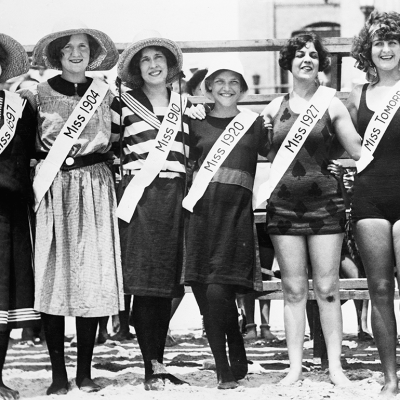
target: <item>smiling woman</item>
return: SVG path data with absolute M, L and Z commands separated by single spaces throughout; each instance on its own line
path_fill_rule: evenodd
M 118 67 L 118 75 L 126 89 L 112 104 L 113 132 L 120 135 L 120 145 L 115 148 L 120 155 L 122 167 L 122 179 L 118 189 L 119 204 L 117 214 L 119 218 L 125 293 L 134 295 L 132 316 L 145 367 L 145 380 L 144 385 L 146 390 L 163 390 L 165 378 L 176 384 L 186 383 L 167 373 L 163 364 L 164 349 L 170 317 L 172 298 L 183 296 L 183 287 L 180 283 L 183 259 L 183 211 L 181 205 L 185 190 L 186 168 L 186 158 L 189 154 L 189 132 L 188 109 L 186 102 L 179 94 L 169 90 L 167 85 L 179 79 L 182 66 L 182 52 L 175 42 L 162 37 L 155 31 L 140 32 L 121 55 Z
M 321 315 L 321 322 L 327 346 L 330 378 L 335 385 L 345 385 L 350 383 L 343 373 L 340 362 L 341 350 L 342 326 L 340 303 L 338 293 L 339 266 L 345 219 L 343 200 L 338 192 L 337 183 L 327 168 L 331 158 L 335 158 L 335 140 L 339 141 L 352 157 L 358 159 L 360 151 L 360 139 L 352 124 L 349 113 L 339 99 L 335 98 L 333 89 L 319 87 L 317 80 L 318 71 L 324 70 L 329 64 L 328 54 L 315 34 L 303 34 L 290 39 L 280 52 L 280 66 L 293 74 L 293 91 L 288 95 L 273 100 L 263 111 L 267 125 L 273 126 L 273 143 L 268 158 L 272 161 L 267 209 L 267 229 L 273 243 L 281 271 L 284 296 L 285 327 L 290 363 L 290 369 L 282 384 L 291 384 L 302 378 L 302 360 L 305 323 L 305 311 L 308 287 L 308 269 L 311 264 L 315 291 Z
M 400 77 L 399 65 L 400 57 L 400 15 L 396 13 L 385 13 L 373 12 L 353 43 L 352 54 L 357 61 L 357 67 L 365 72 L 369 83 L 355 87 L 349 97 L 348 106 L 354 123 L 363 138 L 363 147 L 360 161 L 357 166 L 358 172 L 354 184 L 353 209 L 353 222 L 355 227 L 356 241 L 366 270 L 372 306 L 372 325 L 374 336 L 380 355 L 385 378 L 382 394 L 388 398 L 398 393 L 398 385 L 396 355 L 397 336 L 393 302 L 394 296 L 394 286 L 393 265 L 397 266 L 397 277 L 399 281 L 400 253 L 400 209 L 399 205 L 400 145 L 399 131 L 400 121 L 399 103 Z
M 36 144 L 38 162 L 33 183 L 36 215 L 35 262 L 35 309 L 41 312 L 46 339 L 51 361 L 53 381 L 46 394 L 66 394 L 70 388 L 64 358 L 64 316 L 76 317 L 78 349 L 76 384 L 82 391 L 89 392 L 97 391 L 101 388 L 91 378 L 91 363 L 98 318 L 115 314 L 123 307 L 123 292 L 119 237 L 116 216 L 116 201 L 113 178 L 108 164 L 113 156 L 109 152 L 111 145 L 111 124 L 110 107 L 113 97 L 106 82 L 86 77 L 86 70 L 110 70 L 118 61 L 118 51 L 109 37 L 102 32 L 87 28 L 82 22 L 69 20 L 66 26 L 64 22 L 56 24 L 54 31 L 40 40 L 35 46 L 33 54 L 33 64 L 63 71 L 60 75 L 27 90 L 23 93 L 37 110 L 38 134 Z
M 192 212 L 189 217 L 187 232 L 187 241 L 185 282 L 191 286 L 204 319 L 205 330 L 215 359 L 219 389 L 232 389 L 238 386 L 238 381 L 247 375 L 247 359 L 242 336 L 239 330 L 238 314 L 235 302 L 236 292 L 252 291 L 260 282 L 261 274 L 257 275 L 255 268 L 252 201 L 252 190 L 258 154 L 267 155 L 269 147 L 269 138 L 259 115 L 248 110 L 239 110 L 237 102 L 246 95 L 248 88 L 241 63 L 237 58 L 225 55 L 211 65 L 201 85 L 202 90 L 206 97 L 214 102 L 214 107 L 204 120 L 192 121 L 191 151 L 194 162 L 194 181 L 189 193 L 183 202 L 183 206 Z M 226 349 L 226 343 L 229 348 L 229 361 Z

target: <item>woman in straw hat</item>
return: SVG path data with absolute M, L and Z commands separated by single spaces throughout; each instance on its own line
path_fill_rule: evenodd
M 321 315 L 321 323 L 327 346 L 330 378 L 335 385 L 348 385 L 349 381 L 343 372 L 341 365 L 342 325 L 341 307 L 338 289 L 340 258 L 345 225 L 345 212 L 343 200 L 337 182 L 328 169 L 329 160 L 337 158 L 342 149 L 334 144 L 338 140 L 352 158 L 358 159 L 360 154 L 360 138 L 353 126 L 348 112 L 342 102 L 335 96 L 335 89 L 319 86 L 317 80 L 318 72 L 325 70 L 329 64 L 329 55 L 316 35 L 307 33 L 291 38 L 281 50 L 279 63 L 282 69 L 291 71 L 293 78 L 293 90 L 290 94 L 273 100 L 263 111 L 267 122 L 273 124 L 274 135 L 271 152 L 268 157 L 272 162 L 267 195 L 269 199 L 267 206 L 267 230 L 272 240 L 281 271 L 284 296 L 285 329 L 290 363 L 289 372 L 280 383 L 288 385 L 302 379 L 302 362 L 306 307 L 308 288 L 308 266 L 311 265 L 315 292 Z
M 366 272 L 372 307 L 371 314 L 372 327 L 384 374 L 384 385 L 380 393 L 383 398 L 394 398 L 399 393 L 396 358 L 397 330 L 394 305 L 395 281 L 393 267 L 397 268 L 397 282 L 400 283 L 400 209 L 399 205 L 400 187 L 399 183 L 400 169 L 400 139 L 399 135 L 400 121 L 399 101 L 400 97 L 400 14 L 395 12 L 373 12 L 352 44 L 352 56 L 357 60 L 356 67 L 366 73 L 367 83 L 356 86 L 350 94 L 348 101 L 348 107 L 354 123 L 363 139 L 363 143 L 360 161 L 357 166 L 358 173 L 355 178 L 352 211 L 352 218 L 356 241 Z
M 0 94 L 0 111 L 1 115 L 0 134 L 0 189 L 1 193 L 0 208 L 0 360 L 0 398 L 11 399 L 19 398 L 18 392 L 7 387 L 3 382 L 2 375 L 11 329 L 40 326 L 40 314 L 33 311 L 34 290 L 33 279 L 31 237 L 28 208 L 32 205 L 33 196 L 30 178 L 30 160 L 34 155 L 35 127 L 35 115 L 31 106 L 24 101 L 19 95 L 2 90 Z M 11 78 L 27 73 L 29 69 L 29 60 L 24 48 L 12 38 L 4 34 L 0 34 L 0 84 Z
M 204 120 L 191 122 L 191 149 L 195 163 L 194 181 L 188 195 L 183 202 L 184 207 L 191 211 L 189 219 L 187 235 L 187 257 L 185 269 L 185 282 L 191 286 L 204 319 L 205 330 L 215 359 L 219 389 L 230 389 L 238 386 L 237 381 L 245 377 L 247 373 L 247 360 L 242 336 L 239 329 L 237 308 L 235 303 L 236 293 L 249 291 L 255 288 L 255 258 L 252 205 L 252 190 L 258 153 L 267 155 L 269 146 L 268 136 L 261 117 L 246 109 L 238 110 L 238 102 L 247 92 L 248 86 L 244 78 L 242 65 L 236 57 L 225 56 L 217 60 L 209 69 L 201 85 L 202 91 L 208 99 L 214 101 L 214 107 Z M 229 348 L 229 362 L 226 350 L 226 340 Z
M 59 22 L 52 33 L 42 38 L 36 45 L 33 52 L 33 65 L 61 70 L 61 74 L 25 92 L 38 110 L 38 135 L 36 143 L 37 156 L 40 160 L 36 168 L 33 186 L 35 195 L 36 221 L 35 261 L 36 275 L 35 309 L 42 313 L 42 319 L 52 366 L 53 381 L 46 394 L 66 394 L 69 388 L 64 356 L 64 316 L 76 316 L 78 356 L 77 362 L 76 385 L 87 393 L 101 389 L 91 378 L 91 362 L 97 326 L 99 317 L 116 314 L 123 305 L 122 275 L 118 227 L 115 215 L 116 205 L 113 177 L 109 166 L 111 141 L 111 121 L 110 106 L 113 97 L 106 83 L 86 76 L 86 71 L 109 70 L 118 62 L 118 51 L 109 37 L 102 32 L 88 28 L 79 21 L 69 21 L 65 24 Z
M 165 377 L 176 383 L 184 383 L 167 373 L 163 364 L 163 354 L 169 323 L 172 298 L 183 296 L 183 287 L 180 283 L 183 254 L 183 214 L 181 204 L 185 189 L 186 159 L 188 152 L 188 114 L 186 101 L 177 93 L 169 91 L 167 85 L 179 79 L 182 66 L 182 52 L 176 43 L 159 35 L 158 31 L 142 31 L 121 55 L 118 67 L 118 77 L 130 89 L 121 95 L 121 99 L 115 99 L 112 105 L 113 117 L 113 133 L 121 133 L 121 150 L 122 179 L 118 191 L 119 204 L 118 211 L 125 293 L 134 295 L 131 317 L 144 360 L 146 390 L 162 390 Z

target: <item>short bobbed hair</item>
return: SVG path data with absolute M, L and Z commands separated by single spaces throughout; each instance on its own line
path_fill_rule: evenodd
M 60 69 L 62 69 L 61 61 L 62 54 L 62 50 L 69 41 L 72 35 L 63 36 L 54 40 L 50 42 L 47 48 L 47 56 L 50 61 L 50 63 Z M 101 47 L 99 43 L 91 35 L 85 34 L 87 36 L 90 50 L 90 55 L 89 64 L 95 60 L 98 56 L 101 51 Z
M 313 43 L 318 54 L 319 64 L 319 71 L 323 71 L 330 66 L 330 55 L 323 45 L 321 40 L 315 33 L 311 32 L 307 32 L 295 36 L 288 40 L 287 42 L 280 51 L 279 60 L 279 64 L 282 69 L 290 71 L 292 70 L 292 62 L 295 57 L 296 51 L 300 50 L 308 43 Z
M 400 41 L 400 14 L 393 12 L 382 12 L 374 11 L 369 17 L 364 26 L 361 30 L 358 36 L 354 37 L 351 52 L 351 56 L 357 60 L 357 68 L 367 73 L 369 67 L 373 65 L 371 54 L 372 42 L 377 39 L 384 40 L 389 40 L 394 39 Z
M 212 93 L 210 87 L 212 82 L 215 78 L 216 76 L 225 71 L 231 71 L 231 70 L 226 69 L 222 69 L 216 71 L 206 78 L 205 83 L 205 89 L 208 93 Z M 232 71 L 233 72 L 239 76 L 240 87 L 240 91 L 243 92 L 247 92 L 248 90 L 248 86 L 245 80 L 241 74 L 235 71 Z

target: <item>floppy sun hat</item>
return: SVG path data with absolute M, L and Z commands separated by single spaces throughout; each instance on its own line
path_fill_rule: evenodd
M 205 97 L 206 97 L 210 100 L 214 101 L 212 94 L 206 88 L 206 80 L 217 71 L 225 70 L 229 70 L 238 73 L 248 85 L 244 78 L 244 73 L 243 66 L 238 57 L 231 55 L 222 55 L 217 59 L 210 65 L 207 73 L 200 86 L 203 93 Z M 247 93 L 248 88 L 246 91 L 242 91 L 239 97 L 240 101 Z
M 2 68 L 0 79 L 1 83 L 5 82 L 9 79 L 27 73 L 30 65 L 28 56 L 23 46 L 18 42 L 16 40 L 5 34 L 0 33 L 0 45 L 6 53 L 6 59 Z
M 109 70 L 115 66 L 118 61 L 119 54 L 115 45 L 109 36 L 98 30 L 88 28 L 82 21 L 69 19 L 60 21 L 54 25 L 53 32 L 43 37 L 34 47 L 32 61 L 33 66 L 40 66 L 52 69 L 61 70 L 59 66 L 53 64 L 53 61 L 48 56 L 48 45 L 55 40 L 62 37 L 78 34 L 86 34 L 91 36 L 98 42 L 100 49 L 93 60 L 88 65 L 86 70 L 91 71 L 102 71 Z
M 162 37 L 159 32 L 152 30 L 145 30 L 136 35 L 131 44 L 122 52 L 118 66 L 118 76 L 124 84 L 131 88 L 138 88 L 143 85 L 143 81 L 141 75 L 134 75 L 130 68 L 130 64 L 132 59 L 138 52 L 147 47 L 153 47 L 158 46 L 166 48 L 172 53 L 176 60 L 176 62 L 174 66 L 168 68 L 166 83 L 171 83 L 178 79 L 180 73 L 182 68 L 183 60 L 182 52 L 178 45 L 171 40 Z

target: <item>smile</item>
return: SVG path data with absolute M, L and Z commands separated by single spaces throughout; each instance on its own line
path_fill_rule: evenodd
M 149 75 L 155 77 L 160 75 L 162 71 L 152 71 L 154 72 L 150 72 Z

